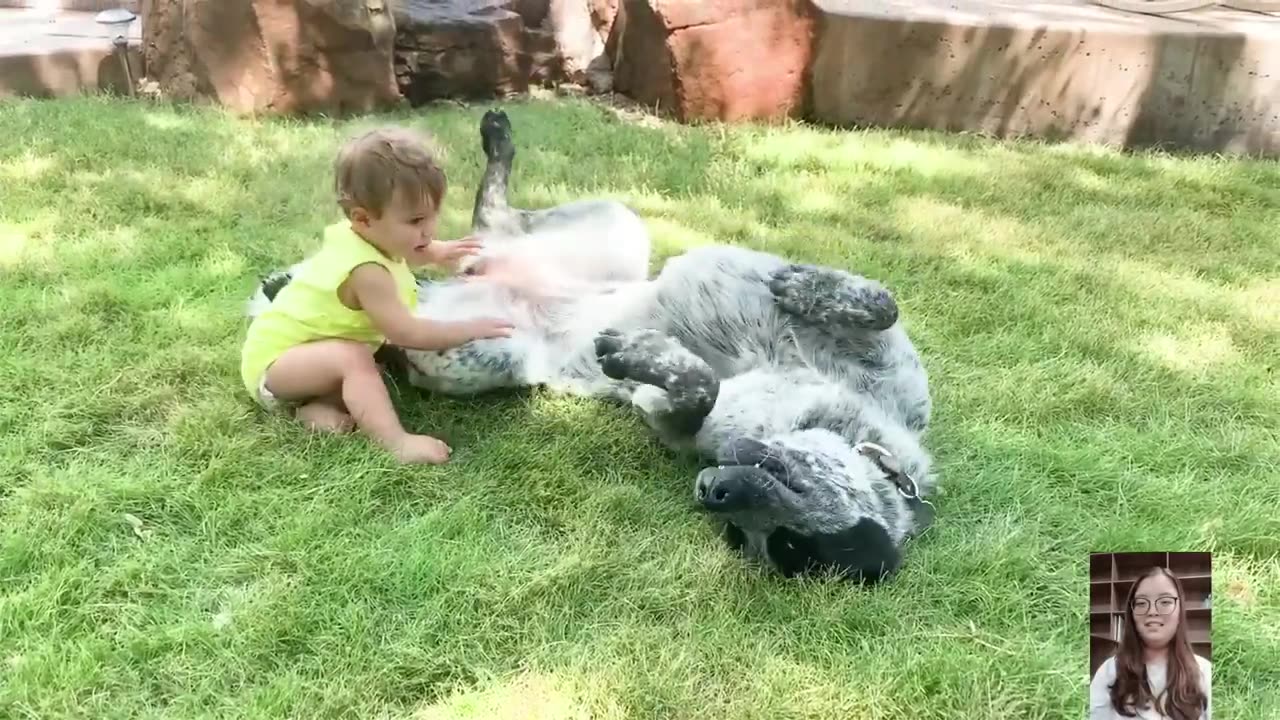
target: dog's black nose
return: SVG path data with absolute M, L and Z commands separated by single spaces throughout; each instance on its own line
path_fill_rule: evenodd
M 713 512 L 725 512 L 743 509 L 751 505 L 760 492 L 756 485 L 750 482 L 746 468 L 709 468 L 699 473 L 695 484 L 697 501 L 707 510 Z

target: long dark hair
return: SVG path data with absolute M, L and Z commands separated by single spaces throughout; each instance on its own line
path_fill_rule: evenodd
M 1186 634 L 1185 594 L 1179 579 L 1165 568 L 1156 566 L 1147 570 L 1134 581 L 1125 604 L 1125 630 L 1115 656 L 1116 678 L 1109 691 L 1112 705 L 1120 714 L 1131 717 L 1136 715 L 1137 709 L 1153 704 L 1152 692 L 1148 682 L 1143 655 L 1144 643 L 1138 631 L 1133 611 L 1133 599 L 1142 580 L 1157 574 L 1163 574 L 1172 581 L 1178 596 L 1177 610 L 1178 624 L 1169 645 L 1166 692 L 1157 710 L 1175 720 L 1197 720 L 1208 703 L 1199 683 L 1200 669 Z

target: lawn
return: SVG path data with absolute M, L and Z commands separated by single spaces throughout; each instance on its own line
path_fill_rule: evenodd
M 444 237 L 465 234 L 481 163 L 477 123 L 486 106 L 451 106 L 345 121 L 241 120 L 215 111 L 82 99 L 0 103 L 0 718 L 866 718 L 1081 718 L 1088 676 L 1088 552 L 1136 550 L 1213 550 L 1215 718 L 1280 718 L 1280 167 L 1275 163 L 1011 143 L 929 133 L 677 125 L 636 121 L 581 99 L 507 103 L 519 149 L 512 201 L 533 208 L 594 194 L 626 200 L 647 218 L 662 258 L 700 244 L 725 241 L 851 269 L 889 284 L 930 374 L 936 410 L 927 438 L 945 484 L 938 525 L 912 544 L 900 576 L 872 590 L 821 579 L 785 581 L 742 564 L 691 507 L 693 463 L 671 457 L 625 409 L 540 391 L 454 401 L 399 387 L 395 395 L 410 427 L 447 437 L 456 452 L 449 466 L 402 468 L 360 437 L 314 437 L 253 407 L 237 379 L 242 305 L 260 275 L 297 258 L 338 215 L 330 196 L 330 160 L 341 137 L 383 120 L 429 128 L 449 150 Z

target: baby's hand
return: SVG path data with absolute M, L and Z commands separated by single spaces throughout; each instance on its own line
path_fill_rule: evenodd
M 493 283 L 501 285 L 521 293 L 530 293 L 538 286 L 537 278 L 540 273 L 526 259 L 505 255 L 481 257 L 469 268 L 467 274 L 463 276 L 464 281 Z
M 497 318 L 481 318 L 473 320 L 466 321 L 467 333 L 471 339 L 480 339 L 509 337 L 514 327 L 512 323 L 506 320 Z
M 454 241 L 436 241 L 429 244 L 424 251 L 427 262 L 447 268 L 452 271 L 457 271 L 459 262 L 464 258 L 475 254 L 484 246 L 479 239 L 470 236 Z

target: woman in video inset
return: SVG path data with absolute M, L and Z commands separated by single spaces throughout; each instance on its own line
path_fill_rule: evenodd
M 1153 567 L 1139 576 L 1131 589 L 1125 605 L 1125 628 L 1116 654 L 1102 664 L 1093 677 L 1090 688 L 1090 720 L 1210 720 L 1211 662 L 1194 654 L 1187 638 L 1184 597 L 1181 582 L 1164 567 Z

